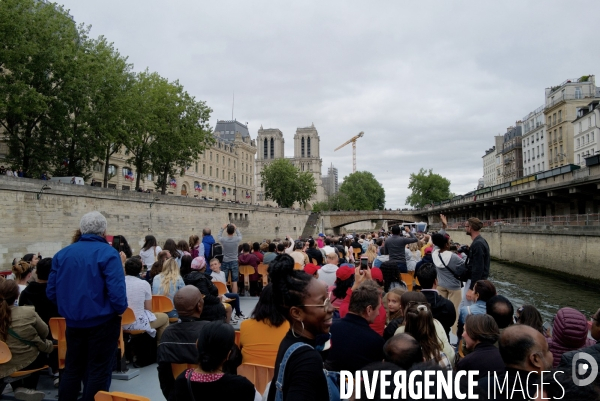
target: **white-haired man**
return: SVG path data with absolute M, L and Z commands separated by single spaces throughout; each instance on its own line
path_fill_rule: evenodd
M 124 254 L 120 255 L 105 239 L 107 224 L 105 217 L 97 211 L 85 214 L 80 221 L 81 236 L 79 240 L 63 249 L 54 256 L 46 290 L 48 298 L 58 306 L 59 313 L 66 319 L 66 330 L 67 350 L 65 371 L 61 374 L 59 388 L 60 400 L 73 401 L 78 399 L 81 382 L 85 383 L 81 400 L 92 401 L 97 391 L 109 391 L 112 369 L 115 359 L 121 323 L 121 314 L 127 309 L 127 300 L 123 264 Z

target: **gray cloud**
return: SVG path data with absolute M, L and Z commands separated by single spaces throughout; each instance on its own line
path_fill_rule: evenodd
M 584 74 L 594 74 L 600 56 L 595 47 L 597 32 L 592 21 L 585 23 L 585 17 L 598 14 L 600 4 L 580 1 L 432 2 L 363 2 L 353 1 L 307 2 L 241 1 L 205 2 L 115 1 L 68 0 L 63 2 L 77 21 L 93 25 L 92 35 L 105 35 L 140 70 L 147 68 L 173 80 L 178 78 L 188 91 L 214 109 L 212 124 L 231 117 L 232 95 L 235 91 L 235 118 L 248 123 L 253 136 L 260 126 L 281 128 L 286 139 L 286 154 L 292 155 L 295 128 L 315 123 L 320 135 L 324 171 L 333 162 L 343 178 L 352 170 L 351 147 L 334 152 L 335 148 L 360 131 L 366 134 L 357 144 L 357 169 L 371 171 L 386 188 L 387 207 L 402 207 L 406 199 L 409 174 L 424 166 L 450 179 L 454 193 L 464 193 L 473 189 L 482 175 L 482 154 L 493 145 L 493 135 L 505 132 L 507 127 L 544 103 L 544 88 Z

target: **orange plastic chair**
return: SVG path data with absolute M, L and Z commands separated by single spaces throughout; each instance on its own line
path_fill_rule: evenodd
M 141 396 L 127 393 L 119 392 L 111 392 L 99 391 L 94 398 L 95 401 L 150 401 L 150 399 L 146 397 Z
M 239 268 L 239 273 L 244 275 L 244 285 L 247 291 L 248 289 L 249 291 L 249 275 L 254 274 L 255 270 L 253 266 L 249 265 L 240 265 Z
M 5 342 L 1 341 L 0 342 L 0 364 L 4 364 L 12 359 L 12 354 L 8 346 Z
M 261 365 L 242 363 L 237 369 L 237 374 L 245 377 L 254 384 L 256 389 L 260 394 L 264 393 L 267 385 L 272 379 L 274 374 L 274 367 Z
M 166 313 L 171 312 L 174 308 L 173 302 L 167 296 L 161 295 L 152 295 L 152 313 Z
M 409 291 L 412 291 L 413 287 L 414 275 L 414 271 L 406 273 L 401 273 L 401 279 L 406 283 L 408 292 Z
M 172 370 L 173 376 L 175 379 L 183 372 L 188 369 L 193 369 L 198 368 L 199 365 L 195 364 L 181 364 L 171 363 Z
M 360 250 L 356 250 L 359 248 L 353 248 L 353 252 L 355 263 L 356 264 L 358 264 L 360 262 L 360 258 L 361 252 Z
M 295 263 L 294 266 L 294 270 L 302 270 L 303 268 L 301 264 L 299 263 Z
M 263 286 L 266 286 L 268 283 L 268 265 L 263 263 L 262 263 L 258 265 L 257 270 L 260 275 L 262 275 Z
M 65 368 L 66 354 L 67 347 L 66 338 L 66 323 L 65 318 L 58 317 L 54 318 L 51 318 L 49 322 L 49 326 L 52 336 L 58 343 L 58 368 L 62 370 Z
M 132 309 L 128 307 L 125 311 L 122 316 L 122 323 L 121 321 L 122 326 L 125 325 L 133 324 L 136 320 L 135 315 Z M 143 334 L 146 330 L 122 330 L 122 331 L 130 334 L 133 335 Z
M 240 330 L 236 330 L 235 333 L 235 343 L 239 348 L 240 344 Z
M 224 283 L 217 281 L 213 281 L 213 283 L 218 290 L 218 295 L 221 296 L 229 292 L 227 289 L 226 285 Z

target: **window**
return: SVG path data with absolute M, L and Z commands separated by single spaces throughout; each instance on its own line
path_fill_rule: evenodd
M 577 163 L 579 164 L 581 161 L 581 156 L 579 153 L 577 156 Z
M 209 169 L 209 175 L 212 176 L 212 166 L 210 166 Z
M 203 164 L 202 169 L 202 174 L 205 175 L 206 175 L 206 166 L 207 165 Z
M 578 137 L 577 142 L 577 148 L 581 147 L 580 146 L 580 140 Z
M 265 138 L 263 142 L 263 158 L 266 159 L 268 158 L 268 140 Z
M 212 155 L 213 156 L 212 152 L 210 152 L 210 153 L 210 161 L 214 160 L 213 159 Z
M 198 163 L 195 163 L 195 173 L 198 173 Z
M 153 176 L 152 173 L 148 173 L 150 174 L 147 174 L 147 179 L 148 181 L 152 181 L 153 180 Z
M 232 159 L 228 158 L 228 167 L 231 167 L 231 160 Z
M 542 172 L 545 168 L 545 165 L 544 167 L 545 162 L 542 162 L 541 166 L 542 170 Z M 539 170 L 539 166 L 538 164 L 538 168 Z
M 234 160 L 234 170 L 236 167 L 236 160 Z
M 591 142 L 594 142 L 594 132 L 592 132 L 590 133 L 591 137 Z
M 582 132 L 582 123 L 580 122 L 579 121 L 578 126 L 579 132 Z
M 219 178 L 219 170 L 220 169 L 216 168 L 216 178 Z
M 311 138 L 309 138 L 311 137 L 307 138 L 307 157 L 311 157 Z
M 98 172 L 102 172 L 103 170 L 103 164 L 99 162 L 95 162 L 93 168 L 94 171 Z
M 129 175 L 133 176 L 133 172 L 130 168 L 126 167 L 125 166 L 122 170 L 122 173 L 123 177 L 129 176 Z
M 555 112 L 553 115 L 553 124 L 556 124 L 557 119 L 555 118 L 557 117 Z
M 558 118 L 559 122 L 562 121 L 562 110 L 559 110 L 558 113 Z
M 562 127 L 559 127 L 559 140 L 562 140 Z
M 301 157 L 304 157 L 305 153 L 305 141 L 303 136 L 301 139 Z
M 224 181 L 224 175 L 225 171 L 223 169 L 222 171 L 222 178 Z
M 589 143 L 589 135 L 590 134 L 586 135 L 586 143 Z
M 273 159 L 274 157 L 274 140 L 275 139 L 271 138 L 270 145 L 270 158 Z M 235 161 L 234 163 L 234 169 L 235 167 Z
M 577 99 L 581 99 L 582 97 L 582 88 L 580 87 L 576 87 L 575 90 L 575 98 Z
M 109 175 L 113 175 L 113 176 L 117 174 L 117 166 L 111 164 L 110 166 L 109 164 L 108 173 Z
M 213 185 L 211 184 L 209 184 L 209 192 L 213 192 Z

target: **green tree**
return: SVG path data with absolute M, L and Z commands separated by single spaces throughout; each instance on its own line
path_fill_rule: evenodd
M 127 102 L 131 107 L 128 119 L 125 120 L 125 124 L 128 134 L 124 139 L 124 143 L 130 156 L 127 162 L 135 167 L 136 173 L 136 189 L 140 187 L 140 180 L 148 174 L 151 170 L 151 150 L 150 145 L 153 140 L 153 134 L 157 128 L 158 123 L 157 114 L 157 110 L 159 107 L 161 92 L 161 85 L 165 84 L 166 80 L 156 73 L 151 73 L 147 70 L 141 73 L 135 75 L 131 88 L 127 93 Z
M 56 144 L 52 135 L 52 116 L 62 105 L 59 95 L 68 79 L 68 74 L 76 61 L 74 56 L 79 37 L 79 31 L 69 14 L 60 6 L 53 3 L 31 0 L 1 0 L 0 5 L 0 35 L 2 42 L 0 50 L 0 126 L 5 129 L 8 148 L 7 160 L 14 166 L 21 166 L 27 175 L 36 177 L 53 166 Z
M 214 138 L 208 121 L 212 110 L 202 101 L 196 101 L 194 97 L 185 91 L 178 81 L 170 83 L 165 79 L 161 79 L 156 89 L 159 96 L 156 111 L 157 123 L 153 132 L 153 140 L 149 145 L 152 172 L 158 176 L 161 193 L 165 194 L 169 178 L 175 174 L 184 175 L 186 169 L 199 158 L 200 154 L 208 147 L 214 143 Z
M 358 171 L 345 177 L 343 182 L 339 188 L 340 198 L 336 200 L 343 207 L 339 210 L 373 210 L 384 209 L 385 205 L 385 191 L 381 184 L 376 180 L 372 173 L 365 171 Z
M 407 204 L 417 208 L 421 208 L 430 203 L 442 201 L 451 197 L 450 188 L 450 181 L 442 176 L 433 173 L 432 169 L 426 170 L 421 168 L 417 174 L 411 172 L 408 188 L 412 191 L 411 195 L 407 197 L 406 202 Z
M 102 36 L 97 39 L 90 39 L 87 35 L 87 29 L 81 27 L 75 60 L 68 74 L 62 89 L 58 96 L 63 106 L 55 109 L 52 115 L 52 124 L 48 126 L 54 139 L 55 150 L 54 155 L 55 175 L 78 176 L 88 176 L 94 162 L 99 159 L 106 160 L 121 147 L 125 133 L 124 120 L 127 116 L 128 105 L 125 101 L 125 93 L 127 89 L 131 66 L 115 50 Z M 105 181 L 107 181 L 108 165 L 105 165 Z
M 287 159 L 277 159 L 265 166 L 261 172 L 261 185 L 264 190 L 266 199 L 270 199 L 276 202 L 280 207 L 287 208 L 292 207 L 295 201 L 305 207 L 310 199 L 316 194 L 316 185 L 313 174 L 308 171 L 302 172 Z

